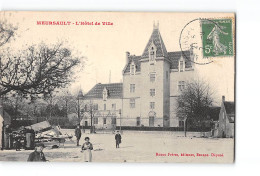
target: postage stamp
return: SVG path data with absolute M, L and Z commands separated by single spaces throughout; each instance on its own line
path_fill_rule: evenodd
M 234 54 L 232 24 L 232 19 L 210 19 L 212 20 L 206 19 L 208 20 L 201 20 L 201 28 L 203 35 L 202 39 L 203 49 L 203 57 L 208 57 L 227 56 L 233 56 Z

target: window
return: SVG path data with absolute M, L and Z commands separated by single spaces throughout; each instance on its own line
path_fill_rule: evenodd
M 155 73 L 150 73 L 150 82 L 154 82 L 155 80 Z
M 103 118 L 103 124 L 106 124 L 106 118 Z
M 137 119 L 136 123 L 136 126 L 140 126 L 140 117 L 137 117 L 136 121 Z
M 135 65 L 136 64 L 132 63 L 130 68 L 130 72 L 131 74 L 135 74 Z
M 184 71 L 184 61 L 180 61 L 179 64 L 179 71 L 182 72 Z
M 106 104 L 104 104 L 104 110 L 106 110 Z
M 98 124 L 98 118 L 94 118 L 94 124 Z
M 116 110 L 116 104 L 112 104 L 112 110 Z
M 179 121 L 179 127 L 184 127 L 184 121 Z
M 135 108 L 135 99 L 131 98 L 133 99 L 130 99 L 130 108 Z
M 185 81 L 179 81 L 178 84 L 178 89 L 179 91 L 183 91 L 185 88 Z
M 98 110 L 98 104 L 94 104 L 93 107 L 94 105 L 93 109 L 95 110 Z
M 108 89 L 107 91 L 106 86 L 103 90 L 103 100 L 106 101 L 108 96 Z
M 116 125 L 116 118 L 114 116 L 112 119 L 112 124 L 115 125 Z
M 154 51 L 152 46 L 152 49 L 150 53 L 151 61 L 154 61 Z
M 150 102 L 150 109 L 154 109 L 155 107 L 155 102 Z
M 152 46 L 149 52 L 150 54 L 150 60 L 151 62 L 155 61 L 155 48 L 153 47 Z
M 155 96 L 155 89 L 150 89 L 150 96 L 153 96 L 151 97 Z
M 130 84 L 130 93 L 134 93 L 135 91 L 135 84 Z

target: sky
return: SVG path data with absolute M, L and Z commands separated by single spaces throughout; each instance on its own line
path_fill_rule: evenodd
M 209 18 L 223 18 L 232 16 L 232 14 L 220 13 L 145 13 L 130 12 L 126 13 L 115 12 L 111 13 L 107 12 L 1 12 L 0 19 L 6 19 L 14 24 L 18 26 L 18 30 L 19 36 L 13 41 L 9 43 L 10 47 L 14 49 L 21 49 L 32 44 L 38 44 L 42 42 L 54 44 L 60 41 L 66 41 L 76 54 L 85 57 L 84 69 L 76 72 L 77 79 L 72 84 L 69 88 L 72 92 L 82 89 L 84 94 L 88 92 L 96 83 L 109 83 L 109 74 L 111 71 L 111 82 L 122 82 L 122 71 L 126 63 L 125 51 L 129 51 L 132 54 L 141 55 L 149 39 L 153 29 L 153 23 L 159 22 L 159 28 L 165 45 L 168 52 L 176 51 L 180 51 L 179 41 L 181 32 L 185 25 L 189 22 L 200 17 Z M 234 57 L 226 57 L 224 58 L 214 58 L 214 63 L 201 66 L 202 65 L 198 65 L 199 75 L 209 82 L 216 91 L 219 99 L 225 94 L 227 100 L 234 101 Z M 101 25 L 37 25 L 37 21 L 69 21 L 74 23 L 85 22 L 100 22 Z M 102 25 L 103 22 L 110 22 L 114 25 Z

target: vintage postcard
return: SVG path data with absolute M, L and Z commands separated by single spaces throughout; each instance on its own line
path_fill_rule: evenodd
M 35 12 L 3 11 L 0 16 L 0 161 L 45 162 L 91 162 L 184 163 L 233 163 L 235 156 L 235 38 L 235 13 L 204 13 L 114 12 Z

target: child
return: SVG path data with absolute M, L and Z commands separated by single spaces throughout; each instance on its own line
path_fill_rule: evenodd
M 16 139 L 15 143 L 15 147 L 16 151 L 21 151 L 21 147 L 22 145 L 20 139 L 18 139 L 20 138 Z
M 89 142 L 90 138 L 89 137 L 85 137 L 85 141 L 87 141 L 82 145 L 82 149 L 81 151 L 83 154 L 83 161 L 86 162 L 92 162 L 92 154 L 91 150 L 93 150 L 93 145 Z

